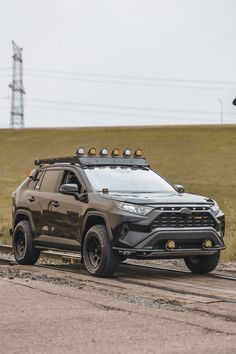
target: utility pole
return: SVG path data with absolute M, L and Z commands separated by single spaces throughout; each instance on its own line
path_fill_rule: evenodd
M 23 129 L 24 125 L 24 105 L 23 96 L 25 92 L 23 85 L 23 73 L 22 62 L 23 64 L 22 56 L 22 52 L 23 48 L 21 48 L 12 40 L 13 50 L 13 72 L 12 81 L 9 86 L 12 90 L 11 105 L 10 128 L 14 128 L 18 126 Z

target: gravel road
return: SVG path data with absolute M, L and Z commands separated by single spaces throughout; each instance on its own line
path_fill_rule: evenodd
M 111 279 L 96 279 L 87 275 L 79 265 L 58 268 L 38 266 L 31 267 L 0 265 L 0 311 L 1 325 L 0 329 L 1 349 L 3 353 L 126 353 L 210 353 L 231 354 L 236 353 L 236 333 L 235 318 L 236 304 L 235 300 L 236 288 L 236 282 L 205 278 L 205 281 L 186 275 L 182 277 L 176 275 L 144 270 L 123 266 L 117 276 Z M 208 289 L 207 281 L 211 283 L 212 289 Z M 219 300 L 213 298 L 213 294 L 219 297 Z

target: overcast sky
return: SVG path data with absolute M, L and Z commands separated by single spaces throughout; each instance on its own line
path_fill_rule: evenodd
M 154 124 L 219 123 L 221 103 L 223 106 L 225 123 L 236 122 L 236 107 L 232 106 L 232 101 L 236 94 L 236 40 L 236 0 L 82 0 L 43 0 L 39 1 L 21 0 L 0 0 L 0 127 L 8 127 L 10 114 L 10 93 L 8 86 L 11 80 L 11 69 L 3 70 L 12 66 L 12 39 L 23 49 L 24 83 L 26 93 L 25 98 L 25 127 L 41 126 L 134 125 Z

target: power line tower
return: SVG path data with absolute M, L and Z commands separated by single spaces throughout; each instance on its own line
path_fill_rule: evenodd
M 11 108 L 10 127 L 14 129 L 17 125 L 22 128 L 24 127 L 24 105 L 23 96 L 25 92 L 23 85 L 23 73 L 22 62 L 23 64 L 22 56 L 22 52 L 23 48 L 21 48 L 12 40 L 13 50 L 13 74 L 12 81 L 9 86 L 12 90 L 11 103 Z

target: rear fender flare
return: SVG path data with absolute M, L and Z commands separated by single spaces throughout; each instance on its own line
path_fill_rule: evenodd
M 35 228 L 35 224 L 34 224 L 32 216 L 30 212 L 26 210 L 24 210 L 19 209 L 16 213 L 13 220 L 13 233 L 14 231 L 14 230 L 18 222 L 17 223 L 17 218 L 18 220 L 20 216 L 23 216 L 27 218 L 23 218 L 23 220 L 28 219 L 31 227 L 32 232 L 35 234 L 36 229 Z M 21 217 L 20 219 L 22 220 Z

